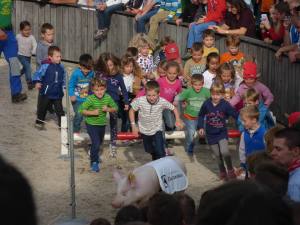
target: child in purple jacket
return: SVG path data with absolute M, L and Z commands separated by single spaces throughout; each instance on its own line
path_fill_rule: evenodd
M 269 107 L 270 105 L 273 101 L 274 97 L 269 88 L 257 80 L 257 65 L 253 62 L 245 62 L 243 66 L 243 77 L 244 81 L 241 83 L 232 99 L 230 100 L 230 104 L 235 107 L 236 105 L 242 101 L 244 95 L 248 89 L 252 88 L 256 90 L 259 93 L 260 97 L 260 101 L 262 101 L 266 107 Z

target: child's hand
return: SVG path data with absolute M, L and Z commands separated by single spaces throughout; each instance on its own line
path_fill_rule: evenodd
M 71 102 L 75 102 L 76 100 L 76 96 L 70 96 L 70 98 Z
M 203 128 L 201 130 L 200 128 L 198 132 L 200 137 L 203 137 L 205 134 L 205 132 Z
M 107 106 L 103 106 L 102 109 L 103 112 L 108 112 L 109 108 Z
M 280 48 L 275 54 L 276 59 L 279 60 L 281 59 L 282 51 L 281 53 Z
M 129 109 L 129 105 L 125 105 L 124 108 L 125 111 L 128 111 Z
M 181 120 L 177 120 L 175 123 L 175 126 L 179 128 L 179 129 L 183 129 L 184 127 L 184 125 L 182 121 Z
M 40 83 L 36 83 L 35 86 L 36 89 L 40 90 L 42 88 L 42 84 Z

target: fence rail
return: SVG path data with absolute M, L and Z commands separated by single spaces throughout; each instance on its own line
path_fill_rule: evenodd
M 106 40 L 102 42 L 97 42 L 93 40 L 94 32 L 97 26 L 96 15 L 95 11 L 83 9 L 77 6 L 63 5 L 56 6 L 48 4 L 42 7 L 36 1 L 15 0 L 14 27 L 18 30 L 19 24 L 22 20 L 28 20 L 32 25 L 33 34 L 36 38 L 40 37 L 40 28 L 43 23 L 48 22 L 52 24 L 55 28 L 55 43 L 62 49 L 63 59 L 77 62 L 81 53 L 89 53 L 94 57 L 98 57 L 100 53 L 108 51 L 120 56 L 124 53 L 130 40 L 135 33 L 134 28 L 134 17 L 123 12 L 112 15 L 111 27 Z M 300 93 L 299 89 L 300 79 L 300 63 L 294 64 L 289 63 L 288 58 L 284 57 L 280 62 L 275 59 L 274 54 L 277 48 L 255 39 L 243 37 L 240 48 L 245 54 L 255 56 L 259 64 L 262 82 L 266 84 L 272 91 L 275 97 L 275 100 L 271 108 L 279 121 L 286 123 L 286 119 L 283 113 L 289 113 L 300 110 Z M 159 29 L 159 36 L 163 37 L 167 35 L 172 37 L 179 44 L 180 52 L 184 54 L 188 29 L 186 25 L 180 26 L 170 23 L 162 23 Z M 221 52 L 225 52 L 225 38 L 217 34 L 216 45 Z

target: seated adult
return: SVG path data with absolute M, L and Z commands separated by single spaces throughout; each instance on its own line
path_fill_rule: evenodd
M 251 37 L 255 37 L 255 20 L 253 16 L 252 12 L 247 5 L 243 0 L 228 0 L 227 3 L 227 15 L 226 13 L 224 24 L 220 26 L 214 26 L 210 27 L 212 28 L 217 32 L 221 34 L 234 35 L 239 35 L 243 36 L 243 35 Z
M 300 202 L 300 141 L 299 136 L 300 138 L 300 133 L 297 129 L 291 128 L 285 128 L 275 133 L 273 143 L 273 149 L 271 153 L 272 158 L 277 162 L 283 165 L 288 168 L 289 174 L 288 189 L 287 194 L 290 199 L 297 202 Z
M 55 4 L 76 4 L 78 0 L 51 0 L 48 2 Z
M 144 0 L 143 2 L 143 6 L 141 11 L 137 13 L 136 17 L 135 15 L 136 25 L 136 32 L 139 33 L 146 33 L 146 31 L 145 24 L 149 22 L 151 17 L 157 13 L 159 9 L 160 3 L 159 1 L 151 0 Z

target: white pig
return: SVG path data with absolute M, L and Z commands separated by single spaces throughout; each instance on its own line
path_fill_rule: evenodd
M 185 166 L 182 161 L 177 158 L 173 156 L 171 157 L 166 157 L 153 161 L 135 169 L 126 176 L 118 171 L 114 171 L 114 178 L 117 183 L 117 193 L 115 197 L 112 202 L 112 206 L 115 208 L 119 208 L 127 205 L 134 204 L 141 206 L 145 204 L 154 194 L 162 190 L 172 195 L 175 192 L 184 191 L 188 185 L 188 181 L 186 175 L 186 170 Z

